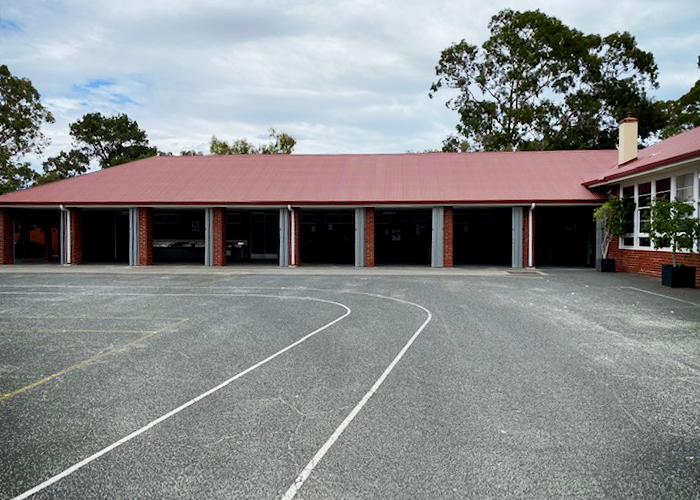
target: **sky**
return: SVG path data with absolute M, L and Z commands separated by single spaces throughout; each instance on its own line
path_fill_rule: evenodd
M 440 148 L 444 138 L 453 132 L 458 116 L 444 106 L 449 94 L 441 90 L 432 100 L 427 96 L 442 49 L 463 39 L 480 46 L 489 36 L 488 22 L 500 9 L 540 10 L 583 32 L 605 35 L 618 31 L 628 31 L 636 37 L 639 47 L 654 54 L 660 72 L 660 87 L 653 95 L 658 99 L 677 99 L 700 78 L 697 62 L 700 51 L 700 2 L 696 0 L 588 0 L 584 2 L 561 1 L 389 0 L 254 0 L 0 0 L 0 64 L 7 64 L 13 75 L 30 79 L 57 120 L 42 129 L 51 142 L 42 158 L 70 149 L 69 125 L 91 111 L 111 115 L 125 113 L 147 132 L 151 145 L 176 154 L 185 148 L 207 152 L 212 135 L 224 140 L 245 138 L 255 143 L 266 142 L 269 127 L 292 135 L 298 141 L 294 152 L 307 154 L 358 153 L 398 153 Z M 40 168 L 41 158 L 32 158 L 34 168 Z

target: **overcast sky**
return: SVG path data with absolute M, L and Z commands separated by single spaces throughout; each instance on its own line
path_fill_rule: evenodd
M 440 148 L 442 140 L 454 130 L 458 115 L 444 107 L 447 94 L 428 99 L 428 91 L 441 50 L 462 39 L 480 46 L 487 37 L 489 18 L 504 8 L 539 9 L 584 32 L 606 35 L 616 31 L 631 31 L 641 48 L 654 54 L 660 70 L 660 88 L 655 95 L 658 99 L 674 99 L 686 92 L 700 76 L 697 63 L 700 47 L 700 2 L 696 0 L 641 0 L 534 1 L 346 0 L 257 0 L 0 0 L 0 63 L 7 64 L 14 75 L 30 78 L 57 121 L 44 129 L 52 142 L 44 157 L 71 148 L 67 125 L 89 112 L 125 113 L 146 131 L 152 145 L 177 154 L 182 148 L 207 151 L 212 134 L 222 139 L 246 138 L 256 143 L 265 142 L 270 126 L 293 135 L 298 141 L 295 153 L 396 153 Z

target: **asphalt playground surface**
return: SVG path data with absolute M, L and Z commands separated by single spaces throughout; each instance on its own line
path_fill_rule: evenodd
M 315 269 L 256 272 L 167 269 L 149 272 L 90 269 L 43 272 L 14 268 L 0 273 L 0 498 L 68 498 L 401 499 L 473 498 L 700 499 L 700 290 L 663 289 L 657 279 L 562 268 L 527 274 L 500 272 L 361 272 Z

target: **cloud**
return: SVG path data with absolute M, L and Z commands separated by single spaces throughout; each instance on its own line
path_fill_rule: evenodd
M 298 138 L 297 153 L 330 153 L 395 152 L 438 148 L 457 122 L 457 115 L 444 108 L 447 93 L 430 100 L 427 94 L 441 50 L 462 38 L 479 45 L 487 38 L 489 18 L 510 4 L 504 0 L 490 2 L 404 1 L 261 0 L 253 3 L 236 0 L 121 0 L 113 3 L 90 0 L 4 0 L 0 20 L 0 41 L 3 57 L 14 74 L 30 78 L 56 116 L 58 122 L 45 130 L 53 139 L 48 155 L 70 146 L 67 125 L 92 110 L 108 114 L 126 113 L 140 124 L 155 146 L 178 153 L 181 149 L 207 149 L 212 134 L 227 140 L 245 137 L 256 142 L 266 142 L 269 126 Z M 642 48 L 655 53 L 661 74 L 658 98 L 676 98 L 698 79 L 696 64 L 700 42 L 696 27 L 700 22 L 700 7 L 695 0 L 661 1 L 647 0 L 612 2 L 602 0 L 574 3 L 555 0 L 525 0 L 517 4 L 520 10 L 537 8 L 586 33 L 632 32 Z

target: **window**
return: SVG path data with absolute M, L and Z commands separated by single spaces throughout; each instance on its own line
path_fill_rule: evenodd
M 179 220 L 178 214 L 174 213 L 163 213 L 159 214 L 153 214 L 153 225 L 160 224 L 178 224 Z
M 251 222 L 277 222 L 277 213 L 263 213 L 257 212 L 259 213 L 251 213 Z
M 454 216 L 454 224 L 469 224 L 470 218 L 470 214 L 468 213 L 455 213 Z
M 675 198 L 685 202 L 693 202 L 693 184 L 694 176 L 691 172 L 690 174 L 681 175 L 676 178 L 676 185 Z
M 624 246 L 634 246 L 634 219 L 631 222 L 628 234 L 624 237 L 622 242 Z M 633 186 L 622 187 L 622 198 L 632 200 L 634 203 L 635 195 L 635 187 Z
M 700 195 L 700 172 L 696 171 L 686 172 L 678 175 L 666 177 L 628 186 L 621 186 L 621 197 L 633 200 L 636 205 L 634 212 L 633 225 L 628 233 L 620 241 L 621 247 L 632 247 L 646 249 L 652 249 L 652 243 L 646 230 L 646 225 L 650 222 L 652 201 L 654 198 L 677 199 L 696 207 L 696 213 L 700 217 L 699 199 Z
M 651 189 L 651 182 L 649 182 L 638 185 L 638 195 L 637 199 L 638 215 L 638 225 L 640 236 L 637 244 L 642 247 L 650 247 L 651 245 L 650 239 L 647 236 L 646 226 L 650 221 Z
M 401 220 L 410 222 L 413 221 L 426 222 L 430 221 L 431 215 L 428 213 L 412 213 L 401 213 Z
M 325 219 L 326 224 L 353 224 L 353 216 L 349 212 L 344 214 L 326 214 Z
M 510 224 L 510 214 L 506 212 L 486 212 L 480 214 L 480 224 Z
M 670 177 L 665 179 L 657 180 L 655 183 L 656 190 L 655 195 L 658 198 L 670 199 L 671 181 Z

